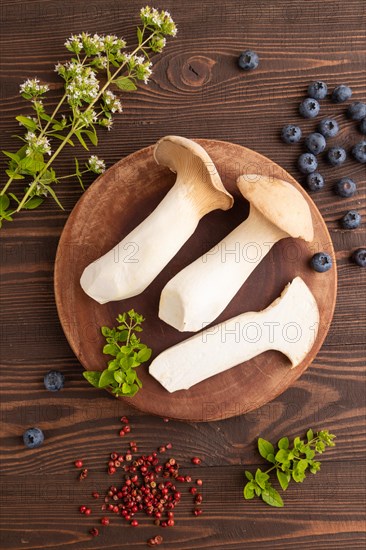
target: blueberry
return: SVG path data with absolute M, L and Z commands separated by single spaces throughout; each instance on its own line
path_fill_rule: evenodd
M 312 98 L 305 98 L 301 103 L 299 107 L 299 111 L 301 115 L 305 118 L 313 118 L 317 116 L 320 110 L 320 106 L 317 100 Z
M 300 128 L 298 126 L 292 125 L 287 125 L 282 129 L 281 136 L 283 141 L 288 144 L 292 144 L 298 142 L 301 138 L 302 133 Z
M 353 120 L 359 121 L 366 117 L 366 104 L 361 102 L 353 102 L 355 103 L 350 104 L 347 111 L 347 115 Z
M 311 83 L 310 83 L 308 87 L 308 93 L 309 97 L 316 99 L 323 99 L 326 97 L 327 93 L 327 84 L 321 81 L 316 81 Z
M 306 137 L 305 144 L 308 150 L 315 155 L 319 154 L 325 150 L 326 146 L 326 141 L 323 135 L 319 133 L 315 132 Z
M 364 248 L 359 248 L 353 252 L 352 257 L 353 261 L 359 266 L 362 267 L 366 267 L 366 249 Z
M 314 254 L 310 262 L 311 267 L 316 271 L 321 273 L 324 272 L 328 271 L 332 266 L 332 259 L 330 255 L 325 252 L 321 252 Z
M 334 119 L 328 119 L 328 118 L 320 121 L 318 128 L 319 132 L 325 137 L 333 137 L 337 135 L 339 131 L 339 127 L 337 121 Z
M 323 176 L 318 172 L 313 172 L 307 176 L 306 183 L 307 181 L 307 186 L 309 190 L 315 192 L 321 190 L 324 186 L 325 182 Z
M 362 119 L 359 126 L 359 129 L 362 134 L 366 135 L 366 117 Z
M 358 228 L 361 222 L 361 216 L 357 211 L 351 210 L 350 211 L 346 213 L 340 221 L 341 225 L 344 229 L 354 229 Z
M 300 155 L 298 159 L 298 166 L 300 171 L 304 174 L 309 174 L 316 171 L 318 165 L 316 157 L 313 154 L 309 153 L 303 153 L 305 154 Z
M 346 159 L 346 152 L 342 147 L 336 146 L 338 147 L 333 147 L 328 151 L 327 156 L 327 157 L 329 161 L 332 166 L 339 166 L 343 164 Z
M 238 60 L 238 64 L 240 68 L 247 71 L 249 70 L 253 70 L 257 68 L 259 64 L 259 58 L 256 52 L 255 52 L 251 50 L 247 50 L 243 52 L 239 56 Z
M 350 87 L 346 85 L 343 84 L 338 86 L 333 90 L 332 95 L 332 101 L 336 103 L 341 103 L 350 99 L 352 95 L 352 91 Z
M 46 389 L 53 392 L 58 391 L 62 389 L 64 385 L 64 380 L 65 380 L 64 376 L 61 372 L 57 371 L 52 371 L 51 369 L 44 377 L 44 384 Z
M 352 150 L 352 154 L 355 159 L 356 160 L 361 163 L 366 163 L 366 141 L 364 140 L 355 145 Z
M 346 198 L 352 197 L 356 192 L 357 188 L 356 184 L 351 178 L 347 177 L 343 177 L 335 184 L 334 189 L 335 193 L 340 196 Z
M 41 429 L 37 428 L 29 428 L 29 429 L 25 431 L 23 435 L 23 439 L 25 446 L 31 449 L 34 448 L 38 447 L 43 443 L 44 439 L 44 435 Z

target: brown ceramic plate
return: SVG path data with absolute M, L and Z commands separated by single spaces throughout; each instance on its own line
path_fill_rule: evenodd
M 313 292 L 320 310 L 320 324 L 316 342 L 304 361 L 296 369 L 290 369 L 289 360 L 279 352 L 268 351 L 246 362 L 196 385 L 189 390 L 169 393 L 148 374 L 148 365 L 138 368 L 143 387 L 134 398 L 126 398 L 134 406 L 145 412 L 178 419 L 194 421 L 210 421 L 242 414 L 260 407 L 286 390 L 310 365 L 322 345 L 331 323 L 336 299 L 337 277 L 336 265 L 328 272 L 319 274 L 309 268 L 309 259 L 316 251 L 326 251 L 334 257 L 334 251 L 327 228 L 316 206 L 295 180 L 279 166 L 256 152 L 235 144 L 210 140 L 197 140 L 207 151 L 216 165 L 225 186 L 236 197 L 232 210 L 212 212 L 203 218 L 194 234 L 148 288 L 141 295 L 126 300 L 100 305 L 84 293 L 79 284 L 80 277 L 85 267 L 113 247 L 154 209 L 174 183 L 175 175 L 154 162 L 151 146 L 139 151 L 121 160 L 99 177 L 80 199 L 67 221 L 60 240 L 55 265 L 55 294 L 59 316 L 68 341 L 81 364 L 88 370 L 104 370 L 107 358 L 101 352 L 104 341 L 99 329 L 103 325 L 114 326 L 117 314 L 133 308 L 145 316 L 143 342 L 152 347 L 154 357 L 167 348 L 189 337 L 191 333 L 181 333 L 158 319 L 158 307 L 161 290 L 171 277 L 210 248 L 247 217 L 250 208 L 235 186 L 236 177 L 244 173 L 260 173 L 273 176 L 289 181 L 303 194 L 310 206 L 314 223 L 315 237 L 312 244 L 290 238 L 279 241 L 256 269 L 215 323 L 228 319 L 243 312 L 261 310 L 269 305 L 295 276 L 300 275 Z M 159 255 L 159 241 L 155 252 Z

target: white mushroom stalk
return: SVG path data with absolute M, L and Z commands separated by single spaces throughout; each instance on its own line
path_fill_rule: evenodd
M 301 277 L 297 277 L 287 285 L 279 298 L 261 312 L 250 312 L 244 313 L 220 324 L 213 326 L 166 350 L 153 360 L 149 369 L 150 374 L 170 392 L 185 390 L 210 377 L 223 372 L 268 350 L 278 350 L 290 359 L 292 368 L 298 366 L 305 358 L 313 346 L 317 335 L 319 323 L 319 311 L 315 298 Z
M 183 269 L 168 282 L 161 293 L 159 312 L 160 318 L 180 331 L 198 331 L 214 321 L 229 303 L 259 263 L 268 253 L 275 243 L 282 239 L 290 236 L 308 241 L 313 241 L 313 225 L 309 206 L 302 194 L 288 182 L 257 175 L 247 175 L 238 177 L 237 184 L 242 194 L 251 203 L 249 217 L 220 242 L 205 254 Z M 251 247 L 256 249 L 256 258 L 249 257 L 249 251 Z
M 193 141 L 179 136 L 166 136 L 155 145 L 154 156 L 157 163 L 168 167 L 177 174 L 176 182 L 155 210 L 114 248 L 85 268 L 80 281 L 83 290 L 91 297 L 102 304 L 135 296 L 144 291 L 194 232 L 201 218 L 210 211 L 217 209 L 229 209 L 233 203 L 233 198 L 226 190 L 212 160 L 203 148 Z

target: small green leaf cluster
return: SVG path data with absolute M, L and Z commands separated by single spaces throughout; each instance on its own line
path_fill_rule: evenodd
M 148 361 L 152 355 L 152 350 L 142 343 L 135 333 L 143 330 L 141 326 L 145 319 L 132 309 L 126 313 L 120 314 L 116 319 L 119 324 L 116 328 L 109 328 L 104 326 L 100 329 L 107 342 L 103 348 L 103 353 L 113 357 L 108 362 L 107 368 L 102 371 L 86 371 L 82 374 L 92 385 L 98 388 L 109 388 L 114 395 L 119 396 L 124 396 L 133 397 L 142 386 L 141 381 L 138 376 L 136 370 L 141 364 Z
M 84 32 L 70 37 L 65 43 L 65 47 L 72 56 L 68 61 L 56 64 L 55 71 L 64 82 L 64 94 L 52 112 L 48 115 L 44 102 L 49 88 L 47 84 L 43 84 L 36 78 L 26 80 L 20 87 L 20 93 L 24 99 L 30 102 L 34 116 L 17 116 L 16 119 L 24 129 L 24 135 L 13 136 L 22 141 L 24 145 L 16 152 L 2 151 L 9 159 L 6 172 L 8 179 L 1 191 L 0 224 L 4 221 L 12 221 L 13 215 L 21 210 L 37 208 L 48 195 L 55 200 L 59 207 L 63 208 L 56 194 L 54 186 L 63 179 L 76 178 L 84 190 L 83 175 L 89 172 L 100 174 L 105 170 L 104 162 L 93 155 L 81 170 L 79 161 L 75 158 L 76 172 L 58 178 L 52 164 L 66 145 L 74 147 L 77 140 L 85 150 L 89 151 L 89 147 L 98 145 L 97 127 L 101 126 L 110 130 L 112 127 L 114 114 L 123 112 L 121 100 L 109 89 L 112 85 L 125 92 L 131 92 L 137 89 L 136 82 L 140 80 L 147 83 L 152 72 L 149 54 L 162 51 L 165 45 L 165 36 L 176 36 L 176 27 L 169 13 L 156 10 L 147 6 L 140 11 L 142 26 L 137 28 L 138 45 L 130 52 L 126 52 L 126 41 L 114 35 L 91 34 Z M 16 186 L 16 191 L 8 188 L 19 180 L 24 180 L 25 187 Z M 62 107 L 66 111 L 60 115 Z
M 281 495 L 271 484 L 269 473 L 275 470 L 278 481 L 283 491 L 287 489 L 291 480 L 301 484 L 304 480 L 308 472 L 315 474 L 320 470 L 320 462 L 315 460 L 316 453 L 322 454 L 327 446 L 335 446 L 333 440 L 335 436 L 326 430 L 320 431 L 314 435 L 313 430 L 309 429 L 306 435 L 306 441 L 296 436 L 291 445 L 289 439 L 286 437 L 281 438 L 277 443 L 276 450 L 272 443 L 261 438 L 258 439 L 258 450 L 261 456 L 267 460 L 272 466 L 264 472 L 258 467 L 254 476 L 250 471 L 245 471 L 245 475 L 248 481 L 244 488 L 243 494 L 245 499 L 251 499 L 255 496 L 261 497 L 263 501 L 271 506 L 278 507 L 283 507 L 284 505 Z

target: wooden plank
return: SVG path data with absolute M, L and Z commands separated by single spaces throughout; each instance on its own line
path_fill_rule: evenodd
M 231 550 L 273 548 L 280 550 L 313 546 L 321 550 L 365 547 L 364 499 L 365 407 L 364 377 L 366 273 L 348 260 L 352 250 L 365 245 L 364 226 L 354 231 L 342 231 L 337 220 L 351 207 L 365 215 L 365 169 L 349 158 L 339 170 L 331 170 L 322 159 L 320 167 L 326 178 L 326 188 L 312 196 L 325 219 L 334 244 L 338 266 L 339 290 L 334 319 L 324 346 L 305 374 L 284 394 L 257 411 L 228 420 L 199 424 L 168 422 L 141 414 L 84 384 L 80 367 L 65 339 L 57 317 L 53 294 L 53 265 L 57 243 L 67 218 L 81 193 L 77 181 L 59 187 L 64 213 L 49 201 L 36 211 L 25 213 L 1 231 L 1 393 L 0 397 L 2 472 L 0 489 L 2 529 L 0 533 L 1 547 L 7 550 L 25 548 L 146 548 L 146 540 L 157 528 L 129 529 L 116 523 L 92 544 L 78 514 L 72 461 L 83 452 L 97 469 L 116 440 L 116 418 L 128 413 L 135 427 L 136 437 L 148 451 L 164 439 L 173 441 L 175 453 L 187 467 L 192 453 L 202 454 L 206 515 L 191 519 L 185 502 L 177 510 L 177 528 L 163 531 L 169 548 Z M 344 81 L 352 86 L 355 100 L 365 100 L 365 31 L 366 5 L 362 0 L 310 2 L 213 0 L 176 2 L 167 0 L 158 5 L 171 11 L 179 26 L 179 35 L 156 60 L 151 85 L 123 98 L 124 112 L 116 121 L 113 133 L 101 132 L 98 153 L 108 165 L 172 132 L 191 138 L 221 139 L 249 147 L 271 158 L 303 183 L 295 165 L 302 146 L 285 147 L 278 138 L 281 127 L 290 122 L 299 122 L 305 134 L 315 128 L 317 122 L 299 119 L 296 109 L 309 81 L 321 77 L 332 87 Z M 35 76 L 52 83 L 52 102 L 55 106 L 61 88 L 52 66 L 67 56 L 62 44 L 72 32 L 112 32 L 134 41 L 133 25 L 142 3 L 101 0 L 71 2 L 5 0 L 0 7 L 2 59 L 0 97 L 2 148 L 13 151 L 18 143 L 10 136 L 20 130 L 13 117 L 30 111 L 18 92 L 21 81 Z M 259 502 L 241 500 L 244 464 L 255 468 L 259 461 L 254 442 L 259 435 L 272 439 L 304 432 L 310 426 L 329 429 L 337 434 L 337 447 L 326 452 L 322 472 L 285 492 L 286 508 L 274 511 Z M 321 116 L 336 115 L 342 130 L 336 142 L 349 146 L 363 137 L 344 115 L 342 107 L 323 101 Z M 44 446 L 33 452 L 23 450 L 20 437 L 25 428 L 38 423 L 47 434 Z M 250 75 L 237 70 L 236 57 L 246 47 L 259 51 L 261 67 Z M 52 367 L 66 374 L 66 387 L 61 393 L 52 395 L 44 391 L 41 378 Z M 348 174 L 358 183 L 358 193 L 352 199 L 342 200 L 331 191 L 335 180 Z M 69 172 L 69 152 L 56 162 L 59 176 Z M 75 151 L 82 162 L 89 157 L 79 146 Z M 0 168 L 3 174 L 6 158 L 0 158 Z M 60 492 L 46 494 L 54 484 Z M 104 479 L 99 470 L 96 479 Z

